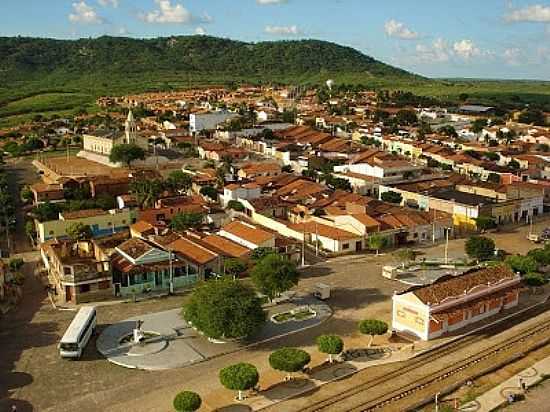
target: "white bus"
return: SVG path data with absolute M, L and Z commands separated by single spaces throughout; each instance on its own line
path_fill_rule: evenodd
M 82 354 L 83 351 L 96 327 L 96 308 L 91 306 L 87 306 L 80 309 L 74 318 L 60 341 L 59 348 L 61 357 L 66 358 L 79 358 Z

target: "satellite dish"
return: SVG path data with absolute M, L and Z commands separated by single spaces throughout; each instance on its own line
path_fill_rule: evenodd
M 330 79 L 326 81 L 326 84 L 330 91 L 331 89 L 332 91 L 332 87 L 334 84 L 334 80 Z

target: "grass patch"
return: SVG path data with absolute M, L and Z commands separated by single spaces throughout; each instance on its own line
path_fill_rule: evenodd
M 56 112 L 66 110 L 71 110 L 78 107 L 85 107 L 93 103 L 94 99 L 92 95 L 81 93 L 58 92 L 56 93 L 49 93 L 39 94 L 12 101 L 0 107 L 0 117 L 4 117 L 28 114 L 31 113 L 43 113 Z

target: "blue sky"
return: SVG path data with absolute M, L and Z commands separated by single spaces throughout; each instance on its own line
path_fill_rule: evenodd
M 0 36 L 30 36 L 64 38 L 94 37 L 105 35 L 144 37 L 196 34 L 206 34 L 248 41 L 311 38 L 326 40 L 354 47 L 382 61 L 428 76 L 441 77 L 522 78 L 550 80 L 550 1 L 498 0 L 464 0 L 460 1 L 438 0 L 387 0 L 383 2 L 372 0 L 0 0 Z

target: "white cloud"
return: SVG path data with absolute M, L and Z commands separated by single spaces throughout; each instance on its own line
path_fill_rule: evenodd
M 256 0 L 257 4 L 262 5 L 269 5 L 282 4 L 287 2 L 287 0 Z
M 448 44 L 445 40 L 441 38 L 436 38 L 431 45 L 418 44 L 416 47 L 416 55 L 418 59 L 422 61 L 433 62 L 447 62 L 450 58 L 450 52 Z
M 128 29 L 125 27 L 120 27 L 118 30 L 118 34 L 121 35 L 128 35 L 129 33 Z
M 447 62 L 451 60 L 460 61 L 458 60 L 463 60 L 467 61 L 474 57 L 493 58 L 495 57 L 495 53 L 491 51 L 483 51 L 471 40 L 465 39 L 451 43 L 442 38 L 438 38 L 430 44 L 417 44 L 415 50 L 415 59 L 422 62 L 431 62 L 436 63 Z
M 206 35 L 206 30 L 202 27 L 200 26 L 195 29 L 195 34 L 200 35 Z
M 73 11 L 68 17 L 70 21 L 74 23 L 93 24 L 102 24 L 103 20 L 97 13 L 94 8 L 90 6 L 83 0 L 79 2 L 72 3 Z
M 119 5 L 119 0 L 98 0 L 99 4 L 104 7 L 113 6 L 111 7 L 117 8 Z
M 467 60 L 473 57 L 481 55 L 481 50 L 475 45 L 473 41 L 466 39 L 453 43 L 453 50 L 456 55 L 463 58 Z
M 201 16 L 200 20 L 204 23 L 212 23 L 213 21 L 213 19 L 208 13 L 204 12 Z
M 505 20 L 511 22 L 543 22 L 550 23 L 550 6 L 547 6 L 539 4 L 535 4 L 522 8 L 514 9 L 509 13 L 505 16 Z
M 510 65 L 519 65 L 520 63 L 521 51 L 519 48 L 509 48 L 505 49 L 502 55 L 503 58 L 506 63 Z
M 154 0 L 158 7 L 158 9 L 141 15 L 140 18 L 144 21 L 150 23 L 179 23 L 183 24 L 192 22 L 193 18 L 192 14 L 180 3 L 176 3 L 172 4 L 171 0 Z
M 300 33 L 300 31 L 296 25 L 288 26 L 275 26 L 267 25 L 264 30 L 266 33 L 274 35 L 296 35 Z
M 417 32 L 415 32 L 406 27 L 405 24 L 392 19 L 385 23 L 384 28 L 386 35 L 390 37 L 394 37 L 406 40 L 411 40 L 416 39 L 419 37 Z

